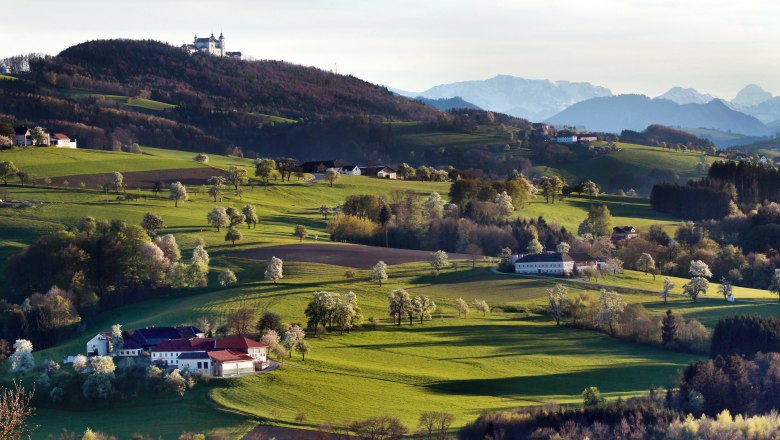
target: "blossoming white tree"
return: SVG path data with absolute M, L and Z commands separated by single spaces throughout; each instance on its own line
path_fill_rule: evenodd
M 383 261 L 378 261 L 372 268 L 370 274 L 370 280 L 373 282 L 378 282 L 380 287 L 382 286 L 382 281 L 386 280 L 388 279 L 388 275 L 386 270 L 387 266 Z
M 266 269 L 265 274 L 265 279 L 273 281 L 276 285 L 278 280 L 283 278 L 283 261 L 277 257 L 273 256 L 270 261 Z

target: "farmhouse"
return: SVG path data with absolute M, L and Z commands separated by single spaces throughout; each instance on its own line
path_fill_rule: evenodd
M 577 272 L 587 269 L 594 269 L 594 270 L 598 268 L 598 260 L 583 252 L 573 252 L 568 254 L 574 261 Z
M 99 333 L 87 342 L 86 347 L 86 351 L 88 355 L 99 356 L 107 356 L 112 354 L 111 333 L 107 332 Z
M 612 240 L 615 241 L 626 239 L 626 240 L 636 238 L 640 236 L 640 233 L 632 226 L 628 225 L 626 226 L 618 226 L 613 228 Z
M 15 134 L 14 137 L 15 144 L 18 146 L 25 146 L 32 145 L 31 130 L 26 126 L 20 126 L 18 127 L 14 127 Z
M 375 176 L 379 178 L 387 179 L 391 179 L 393 180 L 397 178 L 397 174 L 394 169 L 386 166 L 371 166 L 369 167 L 359 167 L 361 175 L 368 176 Z
M 198 329 L 191 326 L 180 326 L 178 327 L 154 327 L 125 331 L 123 331 L 123 337 L 126 345 L 128 340 L 134 340 L 143 350 L 147 351 L 165 341 L 182 338 L 187 339 L 206 336 Z
M 256 372 L 254 359 L 248 355 L 243 353 L 230 350 L 213 351 L 208 353 L 208 356 L 213 363 L 212 371 L 212 375 L 216 377 L 232 377 Z
M 516 273 L 529 274 L 569 275 L 574 271 L 575 263 L 574 259 L 568 253 L 548 252 L 549 253 L 523 255 L 516 259 L 514 263 Z
M 311 161 L 302 163 L 300 167 L 304 172 L 313 174 L 322 173 L 329 169 L 336 169 L 341 174 L 362 175 L 360 168 L 349 162 L 341 160 L 324 160 L 322 161 Z
M 255 361 L 265 363 L 267 360 L 267 345 L 242 336 L 234 336 L 225 338 L 216 341 L 215 348 L 218 350 L 227 350 L 244 353 L 250 357 Z
M 565 143 L 567 144 L 576 143 L 578 139 L 577 135 L 573 134 L 569 135 L 560 135 L 553 138 L 554 142 L 559 143 Z

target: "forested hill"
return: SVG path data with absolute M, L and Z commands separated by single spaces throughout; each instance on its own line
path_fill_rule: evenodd
M 244 61 L 198 54 L 190 56 L 179 48 L 155 41 L 121 40 L 96 40 L 76 45 L 47 60 L 36 70 L 42 80 L 49 80 L 46 75 L 55 74 L 60 85 L 73 86 L 110 93 L 132 96 L 138 93 L 151 93 L 151 99 L 177 105 L 193 105 L 210 110 L 230 110 L 261 113 L 295 119 L 328 117 L 359 114 L 399 120 L 422 120 L 435 118 L 437 112 L 428 106 L 394 95 L 385 88 L 371 84 L 349 75 L 339 75 L 311 67 L 302 66 L 280 61 Z

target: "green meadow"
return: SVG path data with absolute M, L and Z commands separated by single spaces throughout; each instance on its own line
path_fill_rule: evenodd
M 303 312 L 314 291 L 357 292 L 364 318 L 378 317 L 377 328 L 365 326 L 342 336 L 333 331 L 320 338 L 309 336 L 313 348 L 304 362 L 297 353 L 276 371 L 238 379 L 214 380 L 189 391 L 182 399 L 169 396 L 113 403 L 111 407 L 39 408 L 35 421 L 43 426 L 34 438 L 58 435 L 62 428 L 81 432 L 88 427 L 125 438 L 136 433 L 175 439 L 182 431 L 225 432 L 236 438 L 260 422 L 313 429 L 325 424 L 343 428 L 354 420 L 387 413 L 413 426 L 422 411 L 442 409 L 455 414 L 455 429 L 474 419 L 480 412 L 554 402 L 577 404 L 584 387 L 598 386 L 609 399 L 640 394 L 652 386 L 672 386 L 680 369 L 699 356 L 671 352 L 619 340 L 598 332 L 556 326 L 545 316 L 546 289 L 560 280 L 492 273 L 489 262 L 482 262 L 472 271 L 471 262 L 459 261 L 435 278 L 425 262 L 389 266 L 390 279 L 381 287 L 368 281 L 368 270 L 356 270 L 357 277 L 350 282 L 343 277 L 346 267 L 302 262 L 285 262 L 285 277 L 277 286 L 263 280 L 264 262 L 234 257 L 236 251 L 262 246 L 297 243 L 291 236 L 294 225 L 303 223 L 310 231 L 305 243 L 329 242 L 319 205 L 335 205 L 351 194 L 386 194 L 395 189 L 411 190 L 426 195 L 434 190 L 446 196 L 448 183 L 392 181 L 358 176 L 342 176 L 332 188 L 326 181 L 272 181 L 267 187 L 255 181 L 240 193 L 227 189 L 221 202 L 214 202 L 201 186 L 189 186 L 190 200 L 176 207 L 162 195 L 156 198 L 148 190 L 126 190 L 144 197 L 128 202 L 92 189 L 0 186 L 1 198 L 37 201 L 30 207 L 0 209 L 0 259 L 4 259 L 22 249 L 42 233 L 74 225 L 84 215 L 138 223 L 147 211 L 162 215 L 167 225 L 163 233 L 174 233 L 187 259 L 197 237 L 204 239 L 214 268 L 232 268 L 240 281 L 237 286 L 219 288 L 214 271 L 208 288 L 185 291 L 112 310 L 98 316 L 86 331 L 57 346 L 36 353 L 38 359 L 54 359 L 84 351 L 85 341 L 115 323 L 131 328 L 191 323 L 205 315 L 219 324 L 231 310 L 248 306 L 259 314 L 268 309 L 281 314 L 286 322 L 306 322 Z M 188 168 L 244 166 L 252 176 L 251 160 L 212 155 L 208 164 L 196 164 L 191 153 L 144 148 L 144 154 L 48 149 L 14 150 L 0 153 L 0 160 L 12 160 L 21 169 L 45 177 L 103 172 L 168 170 L 172 177 Z M 674 280 L 678 287 L 666 305 L 658 296 L 662 278 L 629 271 L 590 282 L 564 281 L 572 293 L 597 294 L 600 287 L 621 288 L 628 303 L 641 303 L 658 314 L 669 308 L 711 327 L 721 316 L 746 312 L 778 315 L 777 297 L 763 291 L 736 288 L 737 303 L 727 303 L 717 296 L 717 285 L 696 305 L 681 295 L 682 278 Z M 254 204 L 263 222 L 255 229 L 240 228 L 244 236 L 234 247 L 206 223 L 206 213 L 215 206 L 240 206 Z M 398 287 L 434 299 L 439 308 L 429 322 L 395 326 L 387 316 L 387 294 Z M 646 199 L 602 196 L 594 202 L 609 204 L 617 223 L 632 224 L 642 229 L 656 222 L 671 227 L 681 220 L 651 212 Z M 537 201 L 517 211 L 518 216 L 544 218 L 573 229 L 584 219 L 591 200 L 573 196 L 555 205 Z M 458 318 L 453 306 L 457 297 L 471 301 L 476 298 L 486 300 L 495 310 L 484 317 L 473 311 L 466 319 Z M 382 259 L 382 248 L 376 248 L 376 260 Z

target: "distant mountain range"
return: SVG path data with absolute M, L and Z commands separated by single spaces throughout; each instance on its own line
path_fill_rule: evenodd
M 431 99 L 441 99 L 458 97 L 483 109 L 499 112 L 535 121 L 541 121 L 554 115 L 575 103 L 596 97 L 613 96 L 612 92 L 606 88 L 586 83 L 563 81 L 537 80 L 526 79 L 508 75 L 499 75 L 489 79 L 460 82 L 435 86 L 423 92 L 393 91 L 407 97 L 421 97 Z
M 673 127 L 686 128 L 704 127 L 744 134 L 762 136 L 768 134 L 769 130 L 767 126 L 754 117 L 734 110 L 722 101 L 716 99 L 704 104 L 691 103 L 682 105 L 667 99 L 657 98 L 653 99 L 643 95 L 621 95 L 611 97 L 595 98 L 575 104 L 546 121 L 558 125 L 575 125 L 597 131 L 618 132 L 624 129 L 641 130 L 652 124 L 660 124 Z
M 482 109 L 504 113 L 538 122 L 545 121 L 560 125 L 573 125 L 596 131 L 610 131 L 619 132 L 624 129 L 641 130 L 652 124 L 662 124 L 685 129 L 705 129 L 715 132 L 721 132 L 735 142 L 731 133 L 749 136 L 766 136 L 780 130 L 780 98 L 754 84 L 747 85 L 730 101 L 690 88 L 674 87 L 655 98 L 639 95 L 615 95 L 607 88 L 583 82 L 532 80 L 506 75 L 499 75 L 489 79 L 459 82 L 439 85 L 422 92 L 393 91 L 398 94 L 419 99 L 439 109 L 454 108 L 447 106 L 472 104 Z M 449 103 L 447 99 L 462 100 Z M 440 103 L 426 100 L 445 100 Z

